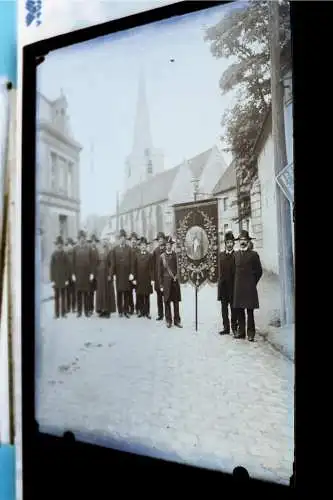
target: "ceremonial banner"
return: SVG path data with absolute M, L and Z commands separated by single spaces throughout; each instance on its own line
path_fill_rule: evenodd
M 218 202 L 216 198 L 202 201 L 174 205 L 175 216 L 177 247 L 179 272 L 180 276 L 180 284 L 191 283 L 197 288 L 201 287 L 207 282 L 214 284 L 218 281 Z

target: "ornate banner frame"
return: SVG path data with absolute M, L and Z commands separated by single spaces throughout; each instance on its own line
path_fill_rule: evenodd
M 197 289 L 203 286 L 207 283 L 212 284 L 216 284 L 218 280 L 218 199 L 214 198 L 209 199 L 174 205 L 176 237 L 180 283 L 185 284 L 190 283 Z

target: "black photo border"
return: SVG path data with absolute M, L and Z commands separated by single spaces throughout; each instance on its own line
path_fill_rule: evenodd
M 23 47 L 23 104 L 22 139 L 22 299 L 22 376 L 23 462 L 23 488 L 24 498 L 48 497 L 47 489 L 66 498 L 66 492 L 72 489 L 76 492 L 75 497 L 79 498 L 90 489 L 98 496 L 97 490 L 105 491 L 108 497 L 122 485 L 125 492 L 135 487 L 138 493 L 152 489 L 151 483 L 155 482 L 163 492 L 170 487 L 177 493 L 177 485 L 186 486 L 188 494 L 193 490 L 199 492 L 202 486 L 204 494 L 219 488 L 237 489 L 245 487 L 248 493 L 256 491 L 286 493 L 290 488 L 278 484 L 249 478 L 246 469 L 236 468 L 233 475 L 220 472 L 183 465 L 76 441 L 75 436 L 68 431 L 63 438 L 40 433 L 35 418 L 35 253 L 36 174 L 35 169 L 36 147 L 36 68 L 51 51 L 87 41 L 99 37 L 160 21 L 171 17 L 188 14 L 229 3 L 224 1 L 187 1 L 172 4 L 50 38 Z M 303 2 L 291 2 L 291 6 L 294 94 L 294 134 L 295 168 L 301 161 L 301 152 L 297 149 L 304 139 L 304 127 L 299 129 L 296 120 L 302 116 L 302 93 L 300 88 L 304 67 L 301 62 L 294 67 L 294 63 L 304 50 L 304 41 L 300 40 L 308 28 L 311 19 L 307 18 L 307 27 L 300 28 L 300 23 L 304 22 L 303 12 L 307 10 Z M 294 487 L 294 475 L 289 486 Z

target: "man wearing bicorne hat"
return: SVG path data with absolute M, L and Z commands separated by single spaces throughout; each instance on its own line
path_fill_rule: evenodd
M 158 246 L 154 249 L 153 254 L 153 263 L 154 275 L 155 289 L 157 297 L 157 303 L 158 315 L 156 319 L 159 321 L 163 320 L 164 316 L 163 298 L 163 294 L 161 291 L 160 280 L 159 276 L 160 270 L 160 258 L 165 250 L 165 242 L 166 238 L 164 232 L 158 232 L 156 239 Z
M 154 279 L 153 256 L 148 250 L 148 240 L 143 236 L 140 240 L 139 249 L 135 257 L 134 266 L 134 276 L 135 280 L 137 297 L 139 300 L 139 313 L 138 317 L 145 317 L 151 320 L 150 311 L 150 296 L 153 292 Z
M 78 235 L 78 244 L 74 247 L 73 254 L 73 273 L 72 278 L 75 283 L 77 294 L 77 316 L 82 317 L 82 308 L 86 317 L 90 317 L 90 307 L 89 294 L 91 290 L 91 283 L 94 279 L 93 268 L 93 257 L 92 250 L 86 239 L 86 234 L 82 229 Z
M 59 318 L 60 315 L 65 318 L 67 310 L 66 303 L 66 287 L 68 286 L 70 274 L 70 267 L 68 258 L 64 248 L 63 238 L 59 235 L 55 242 L 56 250 L 52 253 L 50 265 L 50 278 L 54 291 L 54 296 L 55 318 Z
M 237 239 L 239 242 L 240 251 L 235 252 L 235 279 L 234 284 L 233 307 L 237 309 L 238 331 L 234 338 L 241 339 L 246 338 L 246 333 L 249 341 L 254 341 L 255 333 L 254 309 L 259 309 L 259 302 L 257 289 L 257 285 L 262 275 L 262 267 L 258 253 L 249 248 L 249 244 L 252 239 L 249 235 L 248 231 L 242 230 Z
M 95 309 L 95 294 L 97 286 L 96 276 L 97 272 L 98 259 L 99 257 L 97 245 L 98 245 L 99 241 L 95 234 L 93 234 L 89 241 L 91 249 L 92 261 L 91 266 L 92 264 L 92 273 L 94 277 L 90 284 L 89 299 L 89 314 L 92 315 Z
M 119 233 L 119 244 L 115 246 L 112 252 L 112 276 L 116 276 L 117 305 L 119 316 L 122 317 L 131 318 L 127 311 L 129 310 L 128 303 L 128 299 L 131 283 L 134 279 L 133 272 L 133 253 L 131 248 L 126 243 L 126 232 L 122 228 Z
M 179 303 L 181 300 L 181 293 L 178 275 L 177 257 L 176 252 L 172 250 L 172 247 L 175 243 L 171 237 L 166 238 L 166 245 L 165 250 L 160 257 L 160 264 L 159 281 L 161 293 L 163 293 L 164 301 L 166 323 L 168 328 L 172 327 L 172 322 L 177 328 L 182 328 L 179 309 Z M 172 321 L 171 302 L 173 303 L 173 319 Z
M 140 311 L 138 294 L 136 292 L 136 287 L 132 281 L 130 284 L 130 289 L 128 293 L 128 297 L 129 315 L 133 315 L 135 311 L 138 315 Z M 132 258 L 134 262 L 136 257 L 136 256 L 140 250 L 138 243 L 139 241 L 138 235 L 134 232 L 132 232 L 129 238 L 129 241 L 132 252 Z
M 67 238 L 66 250 L 69 263 L 70 269 L 69 283 L 66 289 L 67 303 L 67 312 L 69 313 L 71 312 L 76 313 L 76 295 L 75 284 L 72 279 L 73 271 L 73 258 L 74 242 L 72 238 Z
M 233 233 L 229 231 L 225 233 L 224 243 L 226 248 L 219 254 L 219 270 L 218 293 L 218 299 L 221 303 L 221 309 L 223 325 L 223 330 L 219 332 L 222 335 L 230 334 L 230 328 L 229 309 L 230 307 L 231 321 L 231 330 L 235 336 L 237 333 L 237 313 L 233 306 L 234 281 L 235 277 L 235 254 L 234 250 L 235 240 Z

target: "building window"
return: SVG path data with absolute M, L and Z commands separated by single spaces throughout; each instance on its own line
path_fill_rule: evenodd
M 225 234 L 228 230 L 229 226 L 228 224 L 224 224 L 224 232 Z
M 228 207 L 228 198 L 226 197 L 224 198 L 223 199 L 223 210 L 226 211 L 227 211 Z
M 73 175 L 74 165 L 71 161 L 68 165 L 67 180 L 67 192 L 70 197 L 74 196 L 73 181 Z
M 148 148 L 147 147 L 144 151 L 145 157 L 148 158 L 149 158 L 150 154 L 150 149 Z
M 59 167 L 58 165 L 59 173 L 59 191 L 63 194 L 67 194 L 68 192 L 68 178 L 67 180 L 68 166 L 66 160 L 62 158 L 59 158 Z
M 148 174 L 152 174 L 153 172 L 153 167 L 152 162 L 150 159 L 148 162 L 147 168 L 147 172 Z
M 51 153 L 51 189 L 54 190 L 55 190 L 57 186 L 57 181 L 56 183 L 57 177 L 57 157 L 55 153 Z
M 63 237 L 62 238 L 66 239 L 68 236 L 68 217 L 65 215 L 61 215 L 63 214 L 59 215 L 59 235 Z

